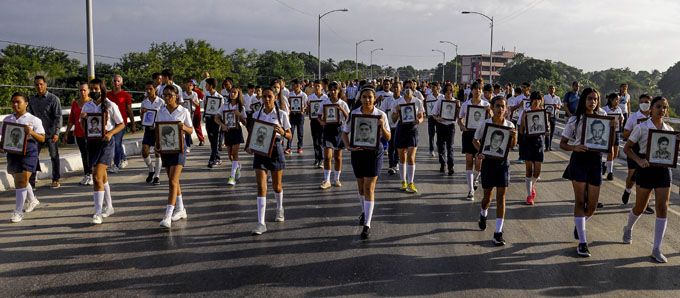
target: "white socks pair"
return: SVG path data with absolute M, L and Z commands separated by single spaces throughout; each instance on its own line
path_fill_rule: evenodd
M 102 207 L 105 202 L 106 205 L 108 209 L 109 207 L 109 209 L 113 208 L 112 204 L 112 200 L 110 190 L 110 186 L 108 182 L 103 185 L 104 187 L 104 191 L 95 191 L 94 194 L 94 213 L 99 215 L 102 211 Z
M 536 182 L 538 179 L 539 178 L 531 177 L 525 177 L 525 185 L 527 193 L 527 196 L 532 196 L 532 190 L 534 189 Z
M 365 201 L 363 205 L 364 206 L 365 222 L 364 226 L 366 226 L 370 228 L 371 224 L 372 216 L 374 208 L 374 201 Z
M 653 249 L 658 250 L 662 243 L 665 233 L 667 225 L 667 218 L 658 218 L 657 216 L 655 223 L 655 227 L 654 240 Z M 640 216 L 636 216 L 631 209 L 629 214 L 628 219 L 627 229 L 632 231 L 635 224 L 638 220 Z
M 238 161 L 232 161 L 231 170 L 231 175 L 230 177 L 236 178 L 236 172 L 239 168 L 240 170 L 240 165 Z
M 415 170 L 416 166 L 415 164 L 413 165 L 407 165 L 407 173 L 406 178 L 407 176 L 407 182 L 409 183 L 413 183 L 414 178 L 415 174 Z
M 330 184 L 330 178 L 331 170 L 324 170 L 324 180 L 325 182 L 329 182 Z
M 587 243 L 586 234 L 586 221 L 591 217 L 574 217 L 574 221 L 579 239 L 579 243 Z
M 469 191 L 473 191 L 474 187 L 473 182 L 474 184 L 474 175 L 473 170 L 466 170 L 466 179 L 468 186 Z
M 358 197 L 360 201 L 360 205 L 361 207 L 362 213 L 364 212 L 364 208 L 365 196 L 364 196 L 360 194 L 358 194 Z
M 258 219 L 258 223 L 265 225 L 265 218 L 266 206 L 267 202 L 266 201 L 266 197 L 257 197 Z M 274 194 L 276 201 L 277 206 L 277 210 L 283 209 L 283 194 L 282 192 L 280 193 L 274 193 Z
M 182 210 L 184 209 L 183 200 L 182 195 L 178 195 L 176 199 L 176 204 L 175 202 L 176 209 L 181 211 Z
M 400 178 L 401 182 L 406 181 L 406 164 L 400 163 L 399 162 L 398 167 Z
M 499 233 L 503 231 L 502 230 L 504 222 L 504 218 L 497 218 L 496 221 L 496 228 L 495 233 Z M 487 217 L 488 215 L 488 209 L 481 209 L 481 213 L 480 211 L 481 216 Z
M 28 187 L 20 188 L 21 189 L 16 189 L 15 193 L 16 195 L 16 206 L 15 211 L 20 214 L 23 214 L 23 207 L 27 197 L 28 192 L 27 188 L 31 188 L 30 184 Z
M 607 172 L 608 174 L 613 172 L 613 161 L 606 161 L 605 163 L 606 169 L 607 167 Z
M 148 157 L 143 157 L 143 159 L 147 167 L 149 172 L 154 172 L 154 169 L 150 156 L 146 156 Z
M 167 205 L 166 206 L 166 210 L 165 217 L 172 217 L 173 212 L 175 208 L 175 206 L 169 204 Z
M 153 177 L 155 178 L 159 178 L 162 166 L 162 160 L 160 157 L 156 157 L 156 161 L 154 175 Z

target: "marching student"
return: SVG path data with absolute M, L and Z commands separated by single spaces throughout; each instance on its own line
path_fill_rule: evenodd
M 379 108 L 381 110 L 387 114 L 390 128 L 390 136 L 396 136 L 397 122 L 392 120 L 392 107 L 396 101 L 396 100 L 400 98 L 401 90 L 401 85 L 399 82 L 395 82 L 392 86 L 392 95 L 383 99 Z M 398 157 L 396 148 L 395 137 L 392 137 L 388 142 L 388 149 L 387 153 L 388 157 L 388 166 L 389 164 L 388 174 L 392 175 L 396 174 L 399 170 L 397 166 Z
M 319 116 L 318 111 L 314 111 L 316 116 L 311 116 L 310 125 L 312 135 L 314 151 L 314 164 L 315 168 L 323 168 L 324 155 L 323 148 L 323 127 L 321 124 Z M 324 101 L 328 99 L 327 95 L 323 94 L 323 90 L 319 80 L 314 80 L 314 88 L 315 92 L 307 96 L 307 106 L 311 108 L 307 110 L 312 114 L 311 107 L 311 101 Z
M 455 133 L 455 120 L 446 120 L 441 117 L 442 101 L 450 101 L 455 102 L 456 107 L 456 111 L 460 110 L 460 102 L 453 97 L 453 86 L 450 84 L 445 84 L 443 90 L 444 95 L 443 98 L 438 99 L 434 106 L 433 111 L 431 112 L 434 118 L 437 122 L 436 126 L 437 134 L 437 145 L 439 156 L 440 172 L 444 173 L 446 165 L 448 170 L 448 175 L 451 176 L 454 174 L 454 166 L 453 145 Z M 454 118 L 458 115 L 454 114 Z
M 222 89 L 219 94 L 222 96 L 223 100 L 227 100 L 229 97 L 229 93 L 232 89 L 233 85 L 233 79 L 230 77 L 226 77 L 222 83 Z M 221 152 L 226 145 L 224 142 L 224 134 L 220 131 L 217 133 L 218 137 L 218 143 L 217 150 Z M 206 121 L 208 118 L 212 118 L 213 124 L 215 126 L 219 129 L 219 125 L 214 122 L 214 117 L 206 117 Z M 214 164 L 221 167 L 221 160 L 219 160 L 219 163 Z M 207 126 L 207 121 L 206 124 Z
M 240 123 L 246 124 L 245 113 L 245 108 L 243 102 L 243 97 L 241 89 L 237 87 L 233 87 L 229 93 L 228 98 L 218 110 L 216 115 L 214 116 L 214 120 L 221 128 L 223 134 L 229 157 L 231 161 L 231 172 L 226 185 L 236 185 L 236 180 L 240 179 L 241 173 L 240 174 L 241 165 L 238 156 L 239 147 L 244 141 L 242 130 Z M 234 115 L 233 123 L 234 123 L 236 127 L 230 128 L 226 125 L 227 120 L 223 118 L 223 111 L 233 111 Z
M 16 123 L 26 125 L 23 130 L 15 128 L 9 132 L 9 136 L 3 136 L 2 140 L 14 136 L 18 139 L 25 134 L 27 139 L 25 154 L 18 154 L 6 152 L 0 148 L 0 153 L 6 153 L 7 161 L 7 172 L 12 175 L 14 181 L 16 201 L 15 209 L 10 218 L 10 222 L 15 223 L 22 221 L 24 217 L 23 212 L 30 213 L 40 204 L 33 192 L 33 188 L 29 185 L 28 181 L 31 175 L 37 168 L 39 153 L 37 143 L 45 141 L 45 132 L 40 119 L 27 112 L 28 102 L 28 97 L 25 93 L 17 92 L 11 96 L 11 106 L 14 112 L 5 118 L 0 124 L 0 133 L 2 133 L 5 123 Z
M 555 129 L 555 124 L 557 112 L 562 108 L 562 102 L 559 96 L 555 95 L 555 91 L 556 89 L 554 85 L 550 85 L 548 89 L 548 93 L 544 97 L 544 105 L 554 105 L 554 112 L 549 115 L 550 134 L 545 137 L 545 151 L 552 151 L 552 140 L 554 135 Z
M 220 126 L 215 122 L 214 118 L 206 114 L 204 119 L 207 133 L 211 148 L 211 154 L 209 159 L 208 168 L 213 168 L 222 165 L 222 162 L 219 153 L 219 148 L 221 144 L 219 140 L 220 130 Z M 216 81 L 214 78 L 207 78 L 206 81 L 206 91 L 205 96 L 215 97 L 220 98 L 222 101 L 223 99 L 222 95 L 216 91 L 215 87 Z M 207 102 L 207 100 L 203 102 Z
M 395 143 L 398 152 L 399 160 L 399 169 L 401 181 L 401 185 L 400 189 L 410 193 L 417 193 L 418 191 L 413 183 L 416 169 L 415 160 L 418 144 L 418 124 L 423 123 L 423 115 L 424 109 L 421 100 L 415 97 L 412 88 L 405 88 L 402 97 L 395 101 L 390 109 L 393 112 L 391 116 L 393 121 L 397 122 L 396 138 Z M 415 103 L 415 111 L 410 111 L 410 115 L 402 115 L 400 105 Z M 404 117 L 411 117 L 413 121 L 409 123 L 404 123 Z
M 247 102 L 244 102 L 247 116 L 247 121 L 246 128 L 249 129 L 252 124 L 252 116 L 254 112 L 258 111 L 262 104 L 262 87 L 258 86 L 259 87 L 254 87 L 254 93 Z
M 506 194 L 509 183 L 509 164 L 507 158 L 502 160 L 489 158 L 486 158 L 482 153 L 480 141 L 483 137 L 485 128 L 489 124 L 501 125 L 511 129 L 508 144 L 508 150 L 514 146 L 517 140 L 517 132 L 513 123 L 503 117 L 506 110 L 506 99 L 502 96 L 495 96 L 490 102 L 493 112 L 493 117 L 485 120 L 475 132 L 473 142 L 474 147 L 478 150 L 476 157 L 482 160 L 481 174 L 482 186 L 484 192 L 484 196 L 481 205 L 480 219 L 478 223 L 480 230 L 486 231 L 488 211 L 492 201 L 494 187 L 496 190 L 496 200 L 497 204 L 496 213 L 496 228 L 492 240 L 496 246 L 500 246 L 505 245 L 502 228 L 504 224 Z
M 532 119 L 528 119 L 526 111 L 520 109 L 519 127 L 519 131 L 521 131 L 524 138 L 520 147 L 520 155 L 525 164 L 525 185 L 527 193 L 527 198 L 525 202 L 528 205 L 534 205 L 536 196 L 535 185 L 540 176 L 542 164 L 544 157 L 544 135 L 534 136 L 528 136 L 529 132 L 532 127 L 537 126 L 536 129 L 541 129 L 542 124 L 538 124 L 536 119 L 540 119 L 538 115 L 533 115 Z M 535 91 L 530 94 L 529 100 L 531 104 L 530 111 L 543 109 L 543 95 L 540 91 Z M 549 127 L 545 127 L 547 135 Z
M 297 131 L 297 153 L 303 153 L 304 120 L 305 116 L 304 112 L 307 108 L 307 95 L 301 90 L 301 86 L 298 79 L 294 79 L 291 81 L 292 89 L 289 93 L 288 99 L 290 100 L 291 97 L 301 97 L 300 106 L 301 112 L 291 112 L 289 113 L 292 135 Z M 286 153 L 289 154 L 291 153 L 291 146 L 292 140 L 289 140 L 287 143 Z M 291 104 L 289 101 L 289 105 Z
M 84 104 L 91 100 L 88 96 L 89 90 L 88 83 L 84 82 L 79 84 L 79 93 L 78 91 L 79 98 L 73 101 L 70 112 L 66 131 L 62 138 L 62 142 L 66 144 L 68 140 L 68 135 L 72 128 L 74 128 L 73 132 L 73 136 L 78 146 L 83 166 L 84 176 L 79 185 L 93 185 L 92 174 L 92 168 L 88 165 L 89 159 L 87 153 L 85 133 L 82 127 L 81 127 L 79 119 L 82 108 Z
M 467 112 L 467 106 L 471 105 L 476 106 L 486 107 L 487 110 L 490 110 L 490 105 L 488 101 L 482 100 L 482 88 L 479 82 L 474 82 L 471 86 L 471 99 L 466 100 L 461 106 L 458 122 L 460 130 L 462 131 L 462 153 L 464 153 L 466 158 L 466 179 L 468 186 L 468 194 L 466 199 L 470 201 L 474 201 L 474 192 L 478 187 L 478 180 L 481 168 L 481 160 L 476 158 L 478 151 L 474 146 L 473 143 L 474 134 L 476 129 L 466 128 L 465 124 Z
M 487 84 L 483 86 L 482 100 L 489 102 L 492 98 L 493 96 L 492 87 L 493 89 L 492 85 L 488 84 Z
M 370 115 L 381 116 L 377 123 L 380 130 L 379 135 L 389 141 L 391 137 L 386 114 L 375 106 L 376 100 L 376 92 L 370 85 L 363 88 L 359 93 L 359 98 L 362 105 L 351 112 L 350 119 L 344 123 L 342 138 L 348 149 L 351 153 L 351 160 L 354 173 L 357 180 L 358 190 L 358 195 L 362 209 L 361 215 L 359 219 L 359 225 L 364 226 L 360 237 L 367 240 L 370 236 L 370 230 L 374 207 L 374 203 L 375 197 L 374 192 L 376 183 L 382 167 L 384 152 L 383 146 L 378 145 L 376 150 L 368 149 L 362 149 L 350 146 L 349 137 L 352 128 L 351 121 L 351 115 Z
M 607 96 L 607 102 L 603 109 L 608 114 L 619 114 L 619 120 L 616 124 L 616 129 L 614 137 L 613 148 L 613 153 L 607 155 L 607 160 L 605 164 L 605 173 L 607 174 L 606 179 L 610 181 L 613 180 L 613 160 L 617 158 L 619 153 L 620 139 L 621 135 L 620 128 L 622 125 L 624 117 L 623 116 L 623 112 L 619 104 L 619 95 L 615 93 L 612 93 Z
M 663 121 L 663 117 L 667 116 L 669 106 L 666 98 L 659 96 L 653 99 L 651 103 L 651 113 L 649 119 L 635 126 L 624 147 L 624 152 L 638 164 L 637 173 L 636 203 L 628 215 L 628 223 L 623 229 L 623 243 L 628 244 L 632 242 L 632 229 L 649 202 L 653 190 L 655 194 L 656 219 L 653 248 L 651 257 L 660 263 L 667 263 L 666 257 L 661 253 L 660 249 L 667 225 L 667 214 L 670 197 L 671 177 L 670 167 L 651 166 L 646 159 L 637 155 L 631 149 L 634 143 L 639 144 L 641 155 L 654 157 L 654 152 L 646 152 L 649 133 L 650 129 L 655 130 L 674 131 L 672 127 Z M 673 161 L 673 153 L 676 148 L 670 148 L 666 152 Z M 671 141 L 663 135 L 658 140 L 667 144 Z M 676 140 L 680 140 L 679 135 Z
M 197 106 L 200 106 L 199 97 L 198 93 L 194 91 L 195 85 L 193 79 L 189 79 L 184 85 L 184 90 L 182 94 L 183 99 L 189 101 L 193 110 L 188 110 L 191 116 L 193 117 L 192 111 L 195 110 Z M 185 144 L 187 144 L 186 153 L 189 153 L 193 144 L 192 136 L 188 134 L 185 137 Z M 193 120 L 192 121 L 193 126 Z
M 105 132 L 101 140 L 87 139 L 87 145 L 89 161 L 90 166 L 93 167 L 94 213 L 92 220 L 92 224 L 102 224 L 104 218 L 108 217 L 114 213 L 111 196 L 110 185 L 108 181 L 107 170 L 113 159 L 115 143 L 111 138 L 117 133 L 126 128 L 121 114 L 117 105 L 105 97 L 106 91 L 106 86 L 102 80 L 95 78 L 89 82 L 90 91 L 89 96 L 92 100 L 86 103 L 83 107 L 80 117 L 82 126 L 87 128 L 86 121 L 88 114 L 98 113 L 102 113 L 105 124 Z M 107 205 L 102 209 L 103 203 Z
M 428 116 L 428 141 L 430 156 L 435 156 L 434 150 L 435 134 L 438 134 L 437 127 L 437 121 L 432 114 L 432 111 L 427 111 L 429 115 Z M 435 82 L 436 83 L 432 83 L 431 93 L 427 95 L 427 99 L 424 104 L 426 105 L 428 101 L 440 101 L 444 96 L 439 93 L 439 83 Z
M 649 117 L 652 97 L 646 93 L 639 96 L 639 111 L 630 115 L 626 121 L 623 134 L 623 138 L 626 139 L 630 136 L 635 126 L 641 121 Z M 627 164 L 628 170 L 625 187 L 626 187 L 622 196 L 622 200 L 623 204 L 627 204 L 633 187 L 636 182 L 637 163 L 633 160 L 631 156 L 627 156 Z M 631 147 L 632 152 L 641 157 L 645 157 L 639 153 L 640 149 L 637 143 Z M 647 214 L 654 214 L 654 209 L 647 205 L 645 212 Z
M 184 207 L 180 183 L 180 176 L 185 163 L 186 156 L 185 151 L 187 146 L 185 142 L 181 153 L 161 153 L 162 164 L 167 172 L 169 189 L 166 209 L 165 214 L 159 225 L 166 228 L 171 228 L 172 222 L 188 217 Z M 165 87 L 162 95 L 166 105 L 160 109 L 156 118 L 156 123 L 160 122 L 179 121 L 181 130 L 190 136 L 193 132 L 192 121 L 192 116 L 190 112 L 177 102 L 178 94 L 182 91 L 171 85 Z M 157 144 L 156 151 L 161 150 Z M 160 129 L 157 123 L 155 129 Z M 163 130 L 160 135 L 164 135 Z
M 290 92 L 285 92 L 283 91 L 288 91 L 282 83 L 282 80 L 278 79 L 279 80 L 274 80 L 270 85 L 275 92 L 276 99 L 278 104 L 279 108 L 287 113 L 289 113 L 290 109 L 289 108 L 289 103 L 287 98 L 288 97 L 284 95 L 289 93 Z
M 581 145 L 582 131 L 586 114 L 599 114 L 600 96 L 599 92 L 593 88 L 587 88 L 582 91 L 575 113 L 567 120 L 560 143 L 560 149 L 567 151 L 572 151 L 569 163 L 563 177 L 572 181 L 575 200 L 574 210 L 575 236 L 580 240 L 577 249 L 577 255 L 584 257 L 591 257 L 588 247 L 586 235 L 586 221 L 596 212 L 600 190 L 600 186 L 602 182 L 601 163 L 602 153 L 594 151 L 589 151 L 585 145 Z M 615 123 L 611 122 L 612 128 Z
M 252 235 L 260 235 L 267 231 L 265 221 L 267 182 L 267 171 L 271 172 L 273 190 L 276 201 L 276 216 L 274 221 L 279 222 L 284 221 L 282 175 L 285 168 L 284 150 L 281 144 L 281 138 L 292 139 L 289 120 L 287 113 L 278 107 L 276 94 L 273 88 L 266 86 L 263 90 L 263 105 L 260 110 L 253 113 L 253 118 L 270 123 L 275 125 L 276 138 L 272 152 L 271 157 L 262 156 L 257 154 L 254 155 L 253 164 L 256 173 L 257 189 L 257 197 L 258 223 L 256 227 L 252 232 Z M 253 153 L 248 147 L 247 152 Z
M 154 168 L 150 156 L 150 148 L 156 144 L 156 137 L 154 127 L 145 127 L 142 143 L 142 149 L 141 153 L 144 161 L 148 169 L 148 175 L 146 179 L 146 183 L 151 183 L 155 185 L 160 185 L 159 178 L 161 166 L 162 161 L 158 153 L 154 152 L 156 164 Z M 156 89 L 151 80 L 145 84 L 145 89 L 147 96 L 142 102 L 141 107 L 141 116 L 143 117 L 148 110 L 155 110 L 157 115 L 161 107 L 165 104 L 163 100 L 156 95 Z
M 342 141 L 342 124 L 344 124 L 350 111 L 346 102 L 340 99 L 341 95 L 341 91 L 338 82 L 331 82 L 328 86 L 327 92 L 328 98 L 321 103 L 317 112 L 320 118 L 320 122 L 323 127 L 324 164 L 324 180 L 320 186 L 321 189 L 327 189 L 331 187 L 330 179 L 331 167 L 331 158 L 333 158 L 334 164 L 334 185 L 337 187 L 343 186 L 340 181 L 340 176 L 342 168 L 342 151 L 346 145 Z M 339 108 L 337 112 L 337 123 L 328 123 L 324 111 L 324 105 L 337 104 Z

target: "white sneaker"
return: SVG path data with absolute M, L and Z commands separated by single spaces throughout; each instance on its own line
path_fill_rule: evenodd
M 228 185 L 232 186 L 236 184 L 235 181 L 236 180 L 232 177 L 229 177 L 227 182 L 227 186 Z
M 430 151 L 430 156 L 434 157 L 435 156 L 435 152 L 434 151 Z
M 87 175 L 84 175 L 83 179 L 78 183 L 81 185 L 87 185 L 87 181 L 89 180 L 89 175 L 85 174 Z
M 35 200 L 29 200 L 27 205 L 25 207 L 25 212 L 28 213 L 32 212 L 40 203 L 37 199 Z
M 469 191 L 468 196 L 467 194 L 466 200 L 470 201 L 474 201 L 474 191 L 470 190 L 472 191 Z
M 267 181 L 270 183 L 272 182 L 272 178 L 273 177 L 269 176 Z
M 175 209 L 170 221 L 178 221 L 182 219 L 186 219 L 187 217 L 186 209 L 184 207 L 183 209 L 179 211 L 176 209 Z
M 102 214 L 98 213 L 99 214 L 94 214 L 92 219 L 91 223 L 96 225 L 101 224 L 102 224 L 103 220 L 102 218 Z
M 86 185 L 92 186 L 93 184 L 93 178 L 92 174 L 89 174 L 88 177 L 88 181 L 87 179 Z
M 103 213 L 101 214 L 103 218 L 106 218 L 114 214 L 115 212 L 114 208 L 113 207 L 111 208 L 104 207 L 103 209 Z
M 171 216 L 169 216 L 166 214 L 161 221 L 160 224 L 161 227 L 170 228 L 171 228 Z
M 190 153 L 191 151 L 191 147 L 187 147 L 185 151 L 185 153 Z
M 128 161 L 126 160 L 122 160 L 120 164 L 120 169 L 122 169 L 126 167 L 127 167 L 128 163 Z
M 255 229 L 252 230 L 252 235 L 260 235 L 265 232 L 267 231 L 266 225 L 258 223 Z
M 15 211 L 14 210 L 11 216 L 10 221 L 13 223 L 17 223 L 23 220 L 24 217 L 22 213 L 19 213 Z
M 117 173 L 121 170 L 115 165 L 112 165 L 112 166 L 108 168 L 108 172 L 111 173 Z
M 283 222 L 285 220 L 284 215 L 284 209 L 277 209 L 276 212 L 276 216 L 274 220 L 276 222 Z

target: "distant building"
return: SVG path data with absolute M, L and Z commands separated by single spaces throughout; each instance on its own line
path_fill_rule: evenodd
M 490 60 L 489 55 L 481 54 L 479 55 L 461 55 L 462 61 L 462 69 L 461 76 L 462 74 L 461 83 L 469 83 L 481 77 L 487 82 L 489 77 L 490 69 Z M 504 68 L 514 57 L 516 53 L 508 51 L 493 52 L 493 71 L 492 76 L 495 83 L 500 76 L 500 70 Z

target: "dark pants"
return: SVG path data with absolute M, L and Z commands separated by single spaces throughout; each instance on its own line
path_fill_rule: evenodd
M 392 168 L 397 166 L 398 160 L 396 145 L 396 132 L 397 128 L 396 127 L 394 128 L 390 128 L 391 134 L 391 138 L 389 142 L 388 155 L 389 167 Z
M 184 135 L 185 148 L 186 147 L 191 147 L 193 144 L 192 135 L 185 132 Z
M 291 126 L 291 138 L 295 135 L 297 129 L 297 149 L 302 149 L 303 144 L 304 126 L 304 114 L 300 113 L 293 113 L 295 114 L 290 114 L 290 118 L 289 118 Z M 291 149 L 291 144 L 293 140 L 292 138 L 288 140 L 286 149 Z
M 624 129 L 624 127 L 628 119 L 629 115 L 629 113 L 623 113 L 623 124 L 620 128 L 620 132 L 623 133 Z
M 89 166 L 89 161 L 87 147 L 87 141 L 85 137 L 74 137 L 78 146 L 80 152 L 85 175 L 93 174 L 92 173 L 92 169 L 90 165 Z
M 123 139 L 124 135 L 126 132 L 126 128 L 125 128 L 113 136 L 113 138 L 115 141 L 114 164 L 119 167 L 122 160 L 127 160 L 127 158 L 124 152 L 123 147 Z
M 219 155 L 218 148 L 221 143 L 218 138 L 221 136 L 220 129 L 219 125 L 216 123 L 212 117 L 210 117 L 205 119 L 206 128 L 211 148 L 211 153 L 210 157 L 209 162 L 214 162 L 221 159 Z
M 455 124 L 446 125 L 437 123 L 437 144 L 439 156 L 439 162 L 443 167 L 446 163 L 448 170 L 452 169 L 454 165 L 453 148 L 453 144 L 455 132 Z
M 310 123 L 313 142 L 315 161 L 323 161 L 323 150 L 322 146 L 323 140 L 323 128 L 320 124 L 318 120 L 311 120 Z
M 200 120 L 201 116 L 200 114 L 194 114 L 192 118 L 193 126 L 198 138 L 200 142 L 204 142 L 205 140 L 202 131 L 201 124 Z
M 52 181 L 60 181 L 60 161 L 58 149 L 58 143 L 53 143 L 50 138 L 46 137 L 45 143 L 39 143 L 38 148 L 39 153 L 43 147 L 47 146 L 48 148 L 52 165 Z M 39 159 L 36 167 L 36 171 L 32 173 L 29 179 L 29 183 L 35 188 L 36 176 L 37 171 L 41 171 Z
M 549 121 L 550 125 L 550 132 L 549 136 L 545 136 L 545 148 L 547 149 L 551 149 L 552 147 L 552 140 L 554 135 L 555 129 L 555 118 L 553 117 L 551 117 Z
M 429 151 L 432 152 L 434 151 L 435 135 L 437 132 L 437 121 L 431 117 L 428 117 L 427 122 L 428 120 L 428 131 L 429 143 L 428 141 L 429 147 Z

